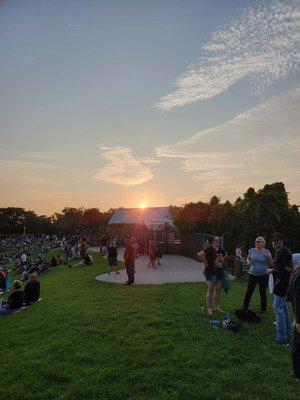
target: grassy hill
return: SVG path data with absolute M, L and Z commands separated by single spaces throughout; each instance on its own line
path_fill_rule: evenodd
M 0 400 L 103 399 L 162 399 L 249 400 L 261 399 L 300 400 L 300 385 L 293 380 L 289 350 L 274 343 L 273 314 L 269 297 L 269 311 L 260 325 L 244 325 L 239 335 L 215 331 L 209 323 L 208 318 L 200 313 L 200 307 L 203 303 L 205 288 L 204 284 L 179 284 L 136 286 L 130 287 L 95 281 L 94 277 L 106 270 L 106 263 L 95 254 L 96 265 L 71 269 L 64 267 L 52 270 L 41 279 L 42 301 L 13 316 L 0 318 L 1 345 L 0 372 Z M 228 312 L 240 307 L 246 286 L 245 282 L 235 281 L 229 295 L 222 294 L 222 305 Z M 258 292 L 253 299 L 253 309 L 258 310 Z

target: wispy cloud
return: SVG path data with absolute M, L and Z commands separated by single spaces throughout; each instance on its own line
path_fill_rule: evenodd
M 255 7 L 247 9 L 243 15 L 237 20 L 233 21 L 222 29 L 213 33 L 209 42 L 202 46 L 204 54 L 197 62 L 189 67 L 175 82 L 175 90 L 161 98 L 155 105 L 158 110 L 167 111 L 175 107 L 180 107 L 198 101 L 202 101 L 213 97 L 226 90 L 235 83 L 246 78 L 250 78 L 254 92 L 261 92 L 264 87 L 272 85 L 276 81 L 285 77 L 299 66 L 300 58 L 300 0 L 272 0 L 258 2 Z
M 3 158 L 15 159 L 36 160 L 36 159 L 47 162 L 47 161 L 52 160 L 65 160 L 67 156 L 63 154 L 56 150 L 54 151 L 47 151 L 39 150 L 41 151 L 27 150 L 21 150 L 2 148 L 0 146 L 0 157 Z
M 32 55 L 27 55 L 25 56 L 24 57 L 24 61 L 27 63 L 34 63 L 32 62 L 36 61 L 37 57 Z
M 299 133 L 300 117 L 299 113 L 300 105 L 300 84 L 284 93 L 275 96 L 260 104 L 240 114 L 228 122 L 200 132 L 183 141 L 173 144 L 158 147 L 156 151 L 157 157 L 170 158 L 176 158 L 180 161 L 181 169 L 185 171 L 191 179 L 200 182 L 202 192 L 208 194 L 214 193 L 231 196 L 248 186 L 263 184 L 269 181 L 282 180 L 290 184 L 294 192 L 300 194 L 300 177 L 299 156 L 300 140 Z
M 68 29 L 75 30 L 77 30 L 81 28 L 82 27 L 78 24 L 70 23 L 67 24 Z
M 143 164 L 158 162 L 149 158 L 135 158 L 132 154 L 131 149 L 127 147 L 107 147 L 101 146 L 101 155 L 104 160 L 108 161 L 108 164 L 102 167 L 94 177 L 99 180 L 110 183 L 127 186 L 133 186 L 145 183 L 153 179 L 153 174 L 149 168 Z

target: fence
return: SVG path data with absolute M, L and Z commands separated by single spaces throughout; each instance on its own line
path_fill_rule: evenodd
M 197 259 L 197 253 L 201 250 L 203 250 L 204 246 L 207 241 L 211 236 L 210 234 L 198 233 L 195 233 L 191 234 L 181 234 L 180 238 L 181 244 L 181 254 L 185 256 L 190 258 Z M 224 238 L 223 236 L 219 239 L 221 239 L 221 247 L 224 248 Z

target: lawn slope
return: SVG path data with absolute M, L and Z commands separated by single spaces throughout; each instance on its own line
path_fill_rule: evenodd
M 216 332 L 208 322 L 208 318 L 200 313 L 200 307 L 203 303 L 205 284 L 180 284 L 135 286 L 129 287 L 96 281 L 94 277 L 106 270 L 105 262 L 94 253 L 95 266 L 73 268 L 63 267 L 52 270 L 41 279 L 42 294 L 43 300 L 18 314 L 0 319 L 0 329 L 2 342 L 0 367 L 1 375 L 0 400 L 103 399 L 166 399 L 253 400 L 257 399 L 300 400 L 300 385 L 295 383 L 292 374 L 289 350 L 274 343 L 273 315 L 271 311 L 271 298 L 269 298 L 269 310 L 260 326 L 244 325 L 238 335 Z M 229 295 L 222 294 L 223 306 L 229 312 L 240 306 L 246 286 L 245 282 L 235 281 Z M 253 298 L 253 308 L 258 310 L 258 293 Z

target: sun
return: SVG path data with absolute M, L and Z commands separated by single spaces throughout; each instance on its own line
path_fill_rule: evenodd
M 141 209 L 145 209 L 146 207 L 146 205 L 143 201 L 141 204 L 140 202 L 140 207 Z

